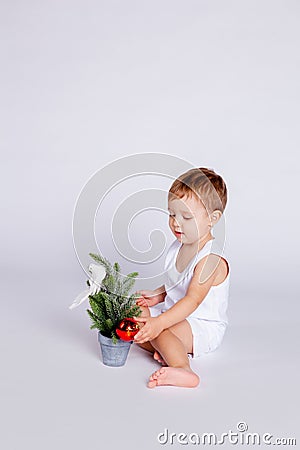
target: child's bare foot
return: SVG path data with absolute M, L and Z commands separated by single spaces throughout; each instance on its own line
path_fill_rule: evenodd
M 164 360 L 159 353 L 160 352 L 155 351 L 153 355 L 153 358 L 157 361 L 163 365 L 161 366 L 167 366 L 166 362 Z
M 152 374 L 149 378 L 148 387 L 151 388 L 162 385 L 171 385 L 183 387 L 196 387 L 199 383 L 200 379 L 195 373 L 189 370 L 182 368 L 166 367 L 162 367 L 157 371 Z

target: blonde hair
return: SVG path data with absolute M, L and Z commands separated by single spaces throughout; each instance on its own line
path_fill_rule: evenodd
M 174 181 L 169 190 L 168 198 L 171 199 L 175 196 L 181 198 L 185 196 L 189 197 L 193 196 L 201 200 L 210 214 L 215 210 L 219 210 L 223 213 L 227 203 L 227 188 L 225 183 L 221 176 L 219 175 L 212 169 L 202 167 L 200 168 L 193 168 L 181 175 Z

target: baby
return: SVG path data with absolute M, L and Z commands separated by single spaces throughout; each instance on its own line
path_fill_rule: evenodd
M 213 226 L 220 220 L 227 203 L 227 190 L 224 179 L 209 168 L 196 168 L 188 171 L 173 182 L 168 194 L 169 226 L 176 239 L 171 243 L 166 256 L 165 265 L 166 281 L 164 285 L 154 290 L 144 290 L 137 292 L 140 296 L 136 303 L 142 308 L 142 315 L 136 319 L 142 327 L 135 337 L 135 342 L 144 349 L 153 353 L 154 358 L 163 366 L 150 376 L 148 384 L 150 388 L 162 385 L 170 385 L 186 387 L 196 387 L 200 380 L 198 375 L 191 369 L 189 360 L 214 350 L 221 344 L 228 321 L 226 313 L 229 293 L 229 264 L 218 246 L 212 233 Z

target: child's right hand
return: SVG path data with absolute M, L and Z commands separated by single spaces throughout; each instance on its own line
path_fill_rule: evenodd
M 153 306 L 157 304 L 162 301 L 161 296 L 161 294 L 159 294 L 155 291 L 151 290 L 143 290 L 141 291 L 137 291 L 136 294 L 141 296 L 137 299 L 136 303 L 138 306 L 142 306 L 146 307 Z

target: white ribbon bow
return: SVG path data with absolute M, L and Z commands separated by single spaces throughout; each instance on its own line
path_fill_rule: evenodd
M 69 309 L 73 309 L 77 307 L 87 299 L 91 295 L 93 295 L 99 292 L 101 288 L 101 284 L 106 275 L 106 273 L 105 269 L 102 265 L 90 264 L 88 269 L 91 274 L 91 276 L 89 280 L 90 285 L 89 288 L 84 291 L 78 295 L 74 301 L 69 307 Z

